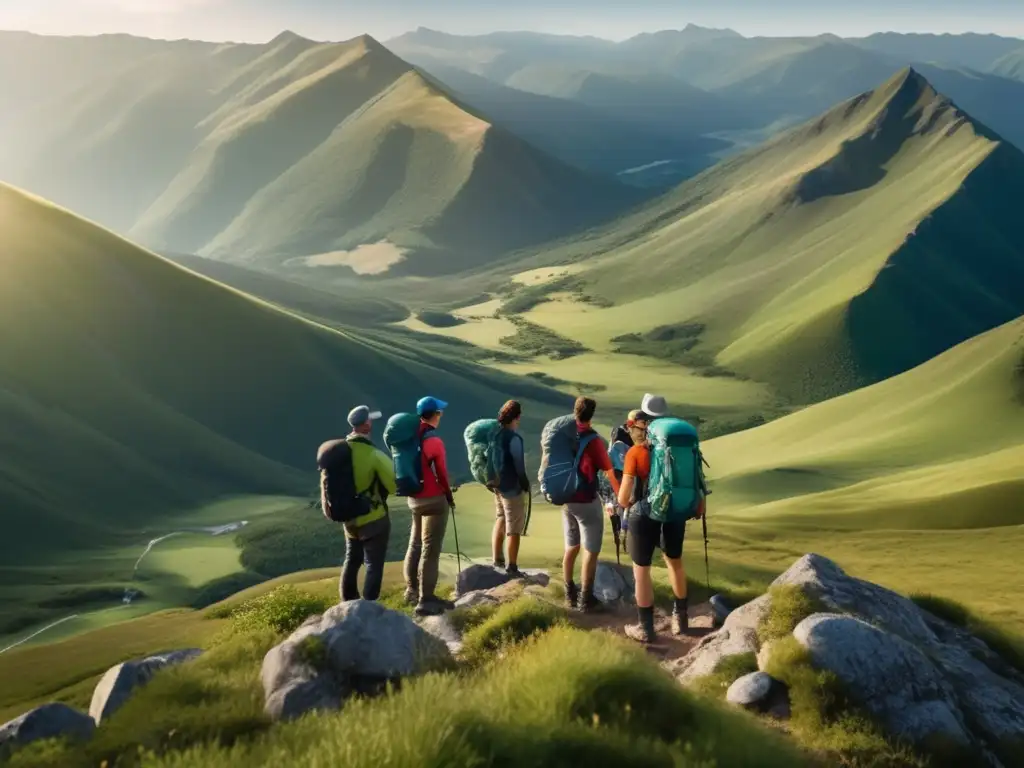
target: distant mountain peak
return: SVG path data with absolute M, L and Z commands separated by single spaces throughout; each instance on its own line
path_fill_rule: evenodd
M 284 30 L 270 41 L 269 41 L 268 45 L 274 46 L 296 42 L 309 43 L 314 42 L 290 30 Z
M 706 27 L 690 23 L 683 28 L 682 32 L 691 36 L 712 37 L 734 37 L 739 38 L 743 36 L 740 33 L 730 28 L 720 28 Z

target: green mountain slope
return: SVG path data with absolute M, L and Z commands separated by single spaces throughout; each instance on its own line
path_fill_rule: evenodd
M 0 177 L 87 215 L 156 249 L 207 255 L 277 267 L 290 258 L 297 269 L 319 268 L 317 275 L 379 272 L 399 262 L 406 271 L 454 270 L 601 220 L 643 198 L 643 193 L 561 163 L 458 104 L 450 96 L 370 38 L 363 37 L 343 43 L 317 43 L 286 32 L 264 46 L 131 40 L 131 55 L 106 54 L 107 39 L 30 38 L 18 55 L 0 55 L 0 83 L 25 70 L 34 87 L 23 91 L 0 126 Z M 47 57 L 66 46 L 85 49 L 81 65 L 89 78 L 72 91 L 54 86 Z
M 706 451 L 714 467 L 716 498 L 724 508 L 749 516 L 816 517 L 827 527 L 882 528 L 956 528 L 1024 525 L 1024 478 L 1020 470 L 1024 463 L 1024 320 L 1018 319 L 978 336 L 895 378 L 814 406 L 764 426 L 709 442 Z
M 850 38 L 849 42 L 869 50 L 908 61 L 925 62 L 943 62 L 949 65 L 961 66 L 980 71 L 989 71 L 999 58 L 1016 49 L 1021 48 L 1024 43 L 1021 39 L 990 34 L 967 33 L 963 34 L 907 34 L 886 32 L 874 34 L 864 38 Z
M 210 501 L 242 494 L 311 494 L 316 486 L 311 467 L 316 445 L 343 430 L 346 411 L 358 402 L 374 403 L 387 413 L 409 409 L 421 394 L 432 392 L 452 402 L 446 434 L 457 440 L 461 425 L 492 411 L 509 395 L 565 403 L 547 388 L 461 363 L 314 325 L 179 267 L 65 211 L 3 185 L 0 194 L 0 402 L 4 462 L 0 472 L 0 516 L 5 528 L 0 557 L 5 565 L 44 563 L 77 550 L 138 543 L 142 531 L 165 532 Z M 531 417 L 536 427 L 545 407 L 533 404 Z M 463 465 L 459 451 L 452 451 L 456 470 Z
M 717 364 L 771 384 L 796 402 L 816 401 L 907 370 L 962 341 L 1024 313 L 1024 227 L 1013 203 L 1024 193 L 1024 156 L 944 99 L 914 70 L 905 70 L 874 91 L 862 95 L 756 149 L 719 164 L 639 212 L 611 226 L 537 255 L 529 264 L 538 267 L 575 261 L 574 288 L 616 306 L 555 313 L 559 332 L 596 346 L 622 334 L 640 334 L 630 344 L 678 351 L 679 362 L 713 357 Z M 530 318 L 545 323 L 543 307 Z

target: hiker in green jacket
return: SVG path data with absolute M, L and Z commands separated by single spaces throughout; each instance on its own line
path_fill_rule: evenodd
M 525 531 L 531 488 L 525 464 L 525 454 L 522 436 L 517 432 L 522 415 L 522 408 L 519 402 L 510 399 L 498 413 L 498 420 L 502 427 L 500 443 L 504 456 L 498 487 L 494 489 L 496 518 L 492 534 L 492 553 L 495 567 L 505 567 L 507 575 L 517 578 L 522 576 L 517 564 L 521 538 Z M 504 546 L 506 539 L 508 552 L 507 567 L 504 555 Z
M 371 440 L 372 424 L 383 415 L 363 404 L 353 409 L 347 417 L 352 432 L 343 440 L 351 447 L 351 457 L 356 493 L 369 495 L 371 502 L 370 512 L 344 524 L 347 547 L 339 588 L 342 602 L 360 599 L 358 584 L 359 570 L 365 561 L 366 568 L 362 598 L 368 600 L 376 600 L 380 594 L 391 527 L 386 498 L 396 491 L 395 474 L 390 456 L 376 448 Z M 333 441 L 321 447 L 321 503 L 326 513 L 330 504 L 328 490 L 330 474 L 332 470 L 331 449 L 341 441 Z

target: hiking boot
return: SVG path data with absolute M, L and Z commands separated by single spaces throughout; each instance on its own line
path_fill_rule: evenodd
M 638 606 L 638 623 L 626 626 L 624 630 L 627 637 L 635 641 L 645 644 L 653 643 L 656 639 L 656 635 L 654 627 L 654 606 L 645 608 Z
M 623 629 L 626 637 L 642 644 L 649 644 L 655 642 L 656 636 L 653 630 L 648 628 L 641 624 L 630 624 Z
M 588 613 L 599 612 L 604 608 L 603 604 L 595 597 L 592 590 L 584 589 L 579 596 L 577 608 L 581 613 Z
M 505 569 L 506 565 L 504 560 L 496 560 L 492 562 L 492 567 L 499 570 L 501 569 Z
M 418 603 L 414 611 L 417 616 L 435 616 L 440 615 L 445 612 L 445 606 L 438 601 L 434 600 L 426 600 Z
M 405 604 L 415 606 L 419 602 L 418 595 L 416 591 L 411 589 L 406 589 L 404 596 L 404 600 Z
M 505 569 L 508 576 L 512 579 L 522 579 L 526 577 L 520 570 L 516 564 L 511 564 Z
M 675 599 L 671 621 L 671 630 L 674 635 L 683 635 L 688 629 L 688 612 L 687 599 Z
M 573 582 L 566 583 L 565 592 L 565 603 L 567 608 L 571 610 L 576 608 L 579 595 L 579 591 L 577 585 Z

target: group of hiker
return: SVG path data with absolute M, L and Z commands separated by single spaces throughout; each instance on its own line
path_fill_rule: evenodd
M 598 404 L 590 397 L 578 397 L 572 414 L 550 420 L 543 429 L 539 492 L 549 502 L 561 508 L 564 543 L 563 570 L 566 605 L 583 613 L 603 609 L 594 591 L 606 517 L 610 520 L 617 547 L 624 532 L 633 566 L 638 622 L 626 627 L 626 636 L 646 644 L 656 639 L 651 568 L 655 550 L 662 549 L 674 597 L 670 628 L 675 635 L 687 631 L 687 583 L 682 558 L 686 521 L 704 516 L 707 492 L 697 432 L 688 422 L 669 416 L 665 397 L 646 394 L 639 409 L 630 411 L 624 423 L 614 428 L 608 445 L 591 426 Z M 419 616 L 437 615 L 455 606 L 436 594 L 440 557 L 450 515 L 454 516 L 456 488 L 450 483 L 444 441 L 435 433 L 448 403 L 430 396 L 418 400 L 414 414 L 397 414 L 388 420 L 383 436 L 386 452 L 372 444 L 373 426 L 383 415 L 362 404 L 348 414 L 349 436 L 322 444 L 317 459 L 321 477 L 321 505 L 326 517 L 344 525 L 347 547 L 339 588 L 342 601 L 359 600 L 358 573 L 365 564 L 362 600 L 379 598 L 391 531 L 388 497 L 405 496 L 411 515 L 409 542 L 404 560 L 405 598 Z M 526 465 L 524 440 L 518 431 L 524 410 L 518 401 L 506 401 L 495 418 L 470 423 L 464 433 L 472 475 L 494 495 L 495 519 L 492 534 L 492 565 L 514 579 L 523 577 L 518 565 L 520 543 L 529 525 L 533 495 Z M 577 559 L 581 560 L 579 585 L 574 578 Z

